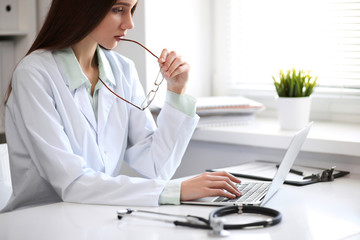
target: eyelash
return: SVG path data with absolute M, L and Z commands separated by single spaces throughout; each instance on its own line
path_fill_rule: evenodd
M 124 8 L 120 7 L 122 8 L 114 8 L 111 10 L 115 13 L 120 13 L 124 12 Z

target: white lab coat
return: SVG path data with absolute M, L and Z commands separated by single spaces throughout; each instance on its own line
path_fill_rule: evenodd
M 13 90 L 7 103 L 6 118 L 6 133 L 9 150 L 13 192 L 8 204 L 3 211 L 7 211 L 28 205 L 63 201 L 83 203 L 118 205 L 143 205 L 154 206 L 158 204 L 159 196 L 178 166 L 198 121 L 198 116 L 192 118 L 165 103 L 161 112 L 157 119 L 158 129 L 148 109 L 143 112 L 117 98 L 104 87 L 100 89 L 98 103 L 98 120 L 97 122 L 84 86 L 72 92 L 69 90 L 66 78 L 56 54 L 49 51 L 37 50 L 22 60 L 13 74 Z M 119 95 L 140 105 L 145 97 L 133 63 L 129 60 L 112 51 L 103 50 L 116 80 L 116 86 L 111 86 Z M 124 160 L 146 178 L 137 178 L 117 175 Z

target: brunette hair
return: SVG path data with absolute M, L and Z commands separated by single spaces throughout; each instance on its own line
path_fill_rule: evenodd
M 49 11 L 42 27 L 35 40 L 26 55 L 28 55 L 37 49 L 56 50 L 67 48 L 83 39 L 99 25 L 116 2 L 116 0 L 52 0 L 52 1 Z M 6 102 L 12 90 L 11 81 L 6 94 Z M 134 13 L 137 3 L 132 10 Z
M 43 25 L 33 44 L 29 50 L 27 55 L 35 50 L 40 49 L 54 50 L 66 48 L 78 42 L 84 38 L 99 24 L 109 11 L 116 1 L 116 0 L 59 0 L 53 0 L 47 16 Z

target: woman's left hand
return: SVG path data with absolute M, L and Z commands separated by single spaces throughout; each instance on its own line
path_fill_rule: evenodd
M 163 75 L 167 81 L 167 89 L 178 94 L 185 94 L 186 84 L 188 80 L 190 67 L 188 63 L 183 60 L 180 55 L 173 51 L 169 52 L 167 49 L 163 49 L 158 61 L 161 67 L 161 71 Z

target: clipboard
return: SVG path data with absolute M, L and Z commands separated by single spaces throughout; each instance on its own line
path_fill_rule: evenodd
M 271 181 L 275 175 L 277 171 L 277 163 L 273 162 L 260 160 L 249 162 L 235 166 L 224 168 L 215 169 L 211 169 L 205 170 L 209 172 L 222 171 L 226 171 L 237 177 L 241 177 L 246 178 L 264 181 Z M 287 184 L 297 186 L 303 186 L 319 182 L 324 182 L 321 180 L 313 176 L 318 176 L 322 173 L 328 169 L 297 165 L 293 165 L 292 169 L 288 174 L 284 183 Z M 349 171 L 342 171 L 334 169 L 332 173 L 332 179 L 338 178 L 346 175 L 350 173 Z

